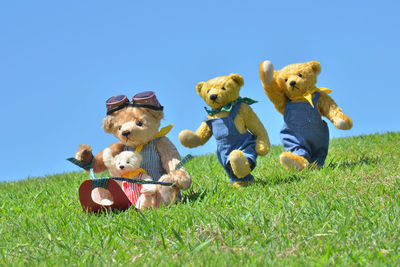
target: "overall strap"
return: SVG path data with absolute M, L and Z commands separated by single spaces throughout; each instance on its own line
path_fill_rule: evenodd
M 317 107 L 317 103 L 318 101 L 320 96 L 320 92 L 316 91 L 318 92 L 315 92 L 315 94 L 313 100 L 314 107 Z
M 235 104 L 235 105 L 230 112 L 229 117 L 232 118 L 233 121 L 235 119 L 238 112 L 241 106 L 242 102 L 239 102 Z

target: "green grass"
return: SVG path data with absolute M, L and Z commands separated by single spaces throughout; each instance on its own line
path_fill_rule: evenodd
M 82 213 L 78 197 L 78 189 L 81 182 L 89 177 L 86 173 L 76 172 L 14 182 L 0 183 L 0 265 L 133 265 L 158 266 L 181 265 L 194 266 L 287 265 L 400 265 L 400 131 L 331 140 L 330 151 L 325 167 L 320 170 L 308 170 L 301 173 L 284 171 L 277 158 L 282 151 L 282 146 L 273 147 L 271 153 L 264 157 L 259 158 L 258 165 L 254 172 L 257 183 L 249 188 L 235 189 L 229 185 L 227 177 L 213 154 L 195 158 L 186 165 L 193 178 L 192 190 L 198 192 L 189 197 L 188 201 L 169 207 L 141 212 L 130 209 L 124 212 L 108 213 L 98 215 Z

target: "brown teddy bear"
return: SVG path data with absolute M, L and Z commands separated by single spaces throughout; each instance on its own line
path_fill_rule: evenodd
M 196 87 L 197 92 L 213 110 L 206 109 L 209 115 L 196 131 L 184 130 L 179 134 L 179 139 L 183 146 L 193 148 L 205 144 L 213 134 L 217 142 L 217 156 L 220 163 L 224 168 L 228 175 L 234 187 L 241 187 L 246 186 L 254 181 L 254 177 L 250 173 L 256 165 L 256 161 L 257 155 L 266 155 L 270 149 L 270 145 L 268 135 L 262 123 L 249 105 L 255 103 L 256 101 L 246 98 L 239 97 L 239 92 L 244 83 L 242 76 L 238 74 L 229 74 L 231 75 L 218 77 L 205 82 L 198 83 Z
M 179 190 L 185 190 L 189 188 L 191 184 L 191 178 L 184 168 L 175 169 L 180 161 L 180 156 L 176 148 L 172 143 L 165 135 L 169 131 L 164 128 L 159 131 L 160 124 L 163 117 L 163 108 L 152 91 L 148 91 L 142 93 L 136 94 L 130 102 L 126 96 L 122 95 L 111 97 L 106 101 L 107 115 L 103 122 L 103 128 L 106 133 L 112 133 L 119 141 L 110 145 L 109 148 L 114 156 L 124 151 L 134 151 L 140 154 L 142 158 L 142 162 L 141 166 L 154 181 L 175 183 L 173 187 L 157 185 L 156 196 L 156 200 L 153 206 L 157 207 L 163 203 L 167 205 L 176 201 L 176 196 L 179 195 Z M 103 151 L 99 152 L 96 156 L 92 155 L 91 147 L 87 145 L 80 145 L 79 149 L 75 156 L 76 160 L 86 163 L 93 168 L 94 172 L 101 172 L 107 169 L 103 160 Z
M 334 124 L 336 128 L 346 130 L 352 128 L 352 122 L 351 118 L 344 114 L 334 101 L 328 94 L 332 91 L 327 88 L 320 88 L 316 87 L 317 77 L 321 70 L 320 63 L 316 61 L 288 65 L 279 71 L 274 71 L 273 64 L 269 61 L 261 62 L 259 69 L 261 81 L 265 92 L 278 111 L 284 115 L 284 126 L 281 131 L 281 138 L 285 151 L 280 156 L 280 161 L 283 166 L 289 169 L 294 169 L 301 170 L 307 167 L 311 163 L 315 163 L 319 167 L 323 166 L 328 152 L 329 140 L 329 132 L 326 122 L 322 120 L 321 115 L 326 117 Z

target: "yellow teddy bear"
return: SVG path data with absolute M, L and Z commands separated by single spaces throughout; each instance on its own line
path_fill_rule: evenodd
M 231 74 L 227 76 L 217 77 L 206 82 L 199 82 L 196 87 L 197 92 L 212 109 L 210 110 L 206 108 L 208 115 L 207 120 L 203 121 L 197 131 L 183 130 L 179 135 L 179 139 L 182 145 L 191 148 L 205 144 L 213 134 L 217 142 L 217 156 L 219 161 L 229 176 L 230 180 L 234 187 L 241 187 L 246 186 L 254 181 L 254 177 L 250 173 L 256 165 L 256 161 L 257 155 L 264 155 L 268 153 L 270 146 L 268 135 L 262 123 L 249 105 L 255 103 L 256 101 L 246 98 L 239 97 L 239 92 L 244 83 L 242 76 L 238 74 Z
M 352 128 L 352 122 L 351 118 L 344 114 L 331 97 L 327 95 L 332 91 L 327 88 L 320 88 L 316 87 L 317 77 L 321 70 L 320 63 L 316 61 L 288 65 L 279 71 L 274 71 L 273 64 L 269 61 L 261 62 L 259 69 L 260 76 L 265 92 L 278 111 L 284 115 L 284 125 L 281 131 L 281 138 L 285 151 L 280 156 L 280 161 L 283 166 L 289 169 L 294 169 L 301 170 L 307 167 L 311 163 L 315 163 L 319 166 L 323 166 L 328 152 L 329 140 L 329 132 L 326 122 L 321 119 L 321 115 L 326 117 L 334 124 L 336 128 L 346 130 Z

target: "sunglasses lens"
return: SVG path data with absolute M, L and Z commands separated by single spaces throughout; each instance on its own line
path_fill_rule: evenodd
M 124 95 L 116 95 L 118 96 L 113 96 L 109 98 L 106 102 L 106 104 L 113 104 L 118 103 L 124 100 L 125 98 L 126 100 L 126 96 Z
M 156 96 L 154 92 L 152 91 L 146 91 L 137 94 L 133 96 L 132 101 L 133 103 L 145 105 L 149 108 L 152 108 L 158 110 L 162 110 L 162 107 L 158 101 Z
M 128 100 L 126 96 L 124 95 L 116 95 L 118 96 L 113 96 L 109 98 L 106 102 L 106 106 L 108 111 L 111 109 L 121 105 L 126 102 L 128 102 Z
M 133 100 L 135 101 L 136 100 L 142 100 L 149 99 L 155 96 L 154 92 L 152 91 L 144 91 L 146 92 L 142 92 L 137 94 L 133 96 Z

